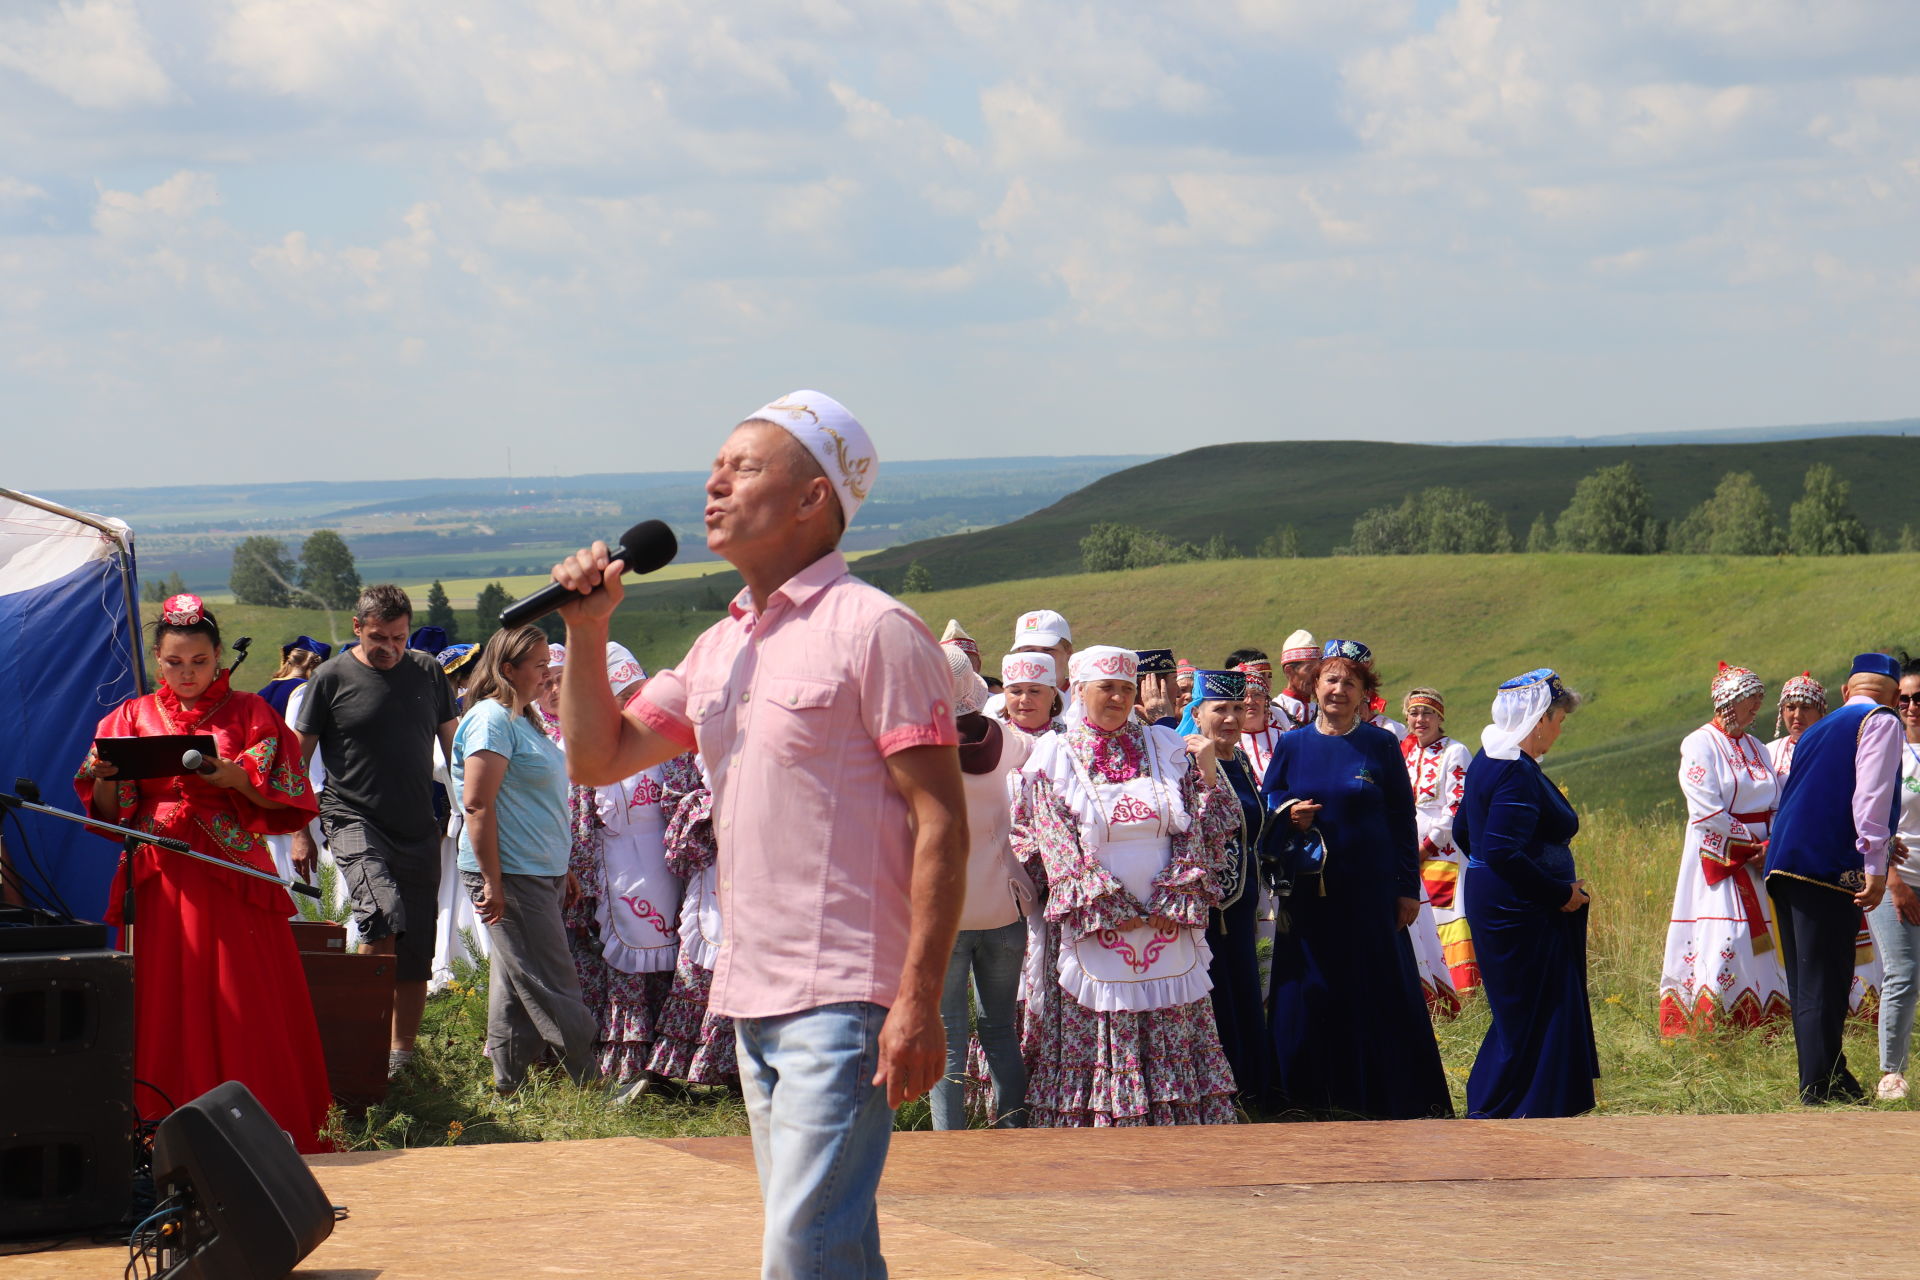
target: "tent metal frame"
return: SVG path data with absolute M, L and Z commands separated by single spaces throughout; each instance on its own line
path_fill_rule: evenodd
M 45 499 L 0 486 L 0 496 L 69 519 L 98 531 L 106 536 L 118 552 L 116 563 L 130 630 L 129 645 L 134 661 L 139 689 L 147 689 L 140 605 L 137 587 L 137 561 L 130 530 L 117 527 L 96 516 Z

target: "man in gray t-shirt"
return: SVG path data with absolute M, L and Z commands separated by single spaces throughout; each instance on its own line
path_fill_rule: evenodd
M 352 625 L 358 643 L 321 666 L 308 683 L 294 726 L 306 762 L 318 747 L 325 759 L 327 777 L 319 798 L 321 828 L 351 900 L 364 951 L 394 955 L 396 980 L 390 1043 L 389 1075 L 396 1074 L 411 1060 L 430 979 L 438 899 L 442 821 L 433 800 L 433 744 L 437 736 L 447 759 L 457 721 L 450 686 L 434 656 L 407 649 L 412 604 L 401 587 L 384 584 L 368 587 L 358 600 Z M 310 877 L 318 859 L 312 836 L 303 831 L 294 835 L 293 856 L 298 873 Z

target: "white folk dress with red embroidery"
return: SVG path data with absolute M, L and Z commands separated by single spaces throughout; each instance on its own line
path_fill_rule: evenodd
M 1761 878 L 1770 821 L 1778 800 L 1779 784 L 1767 751 L 1755 734 L 1732 739 L 1712 723 L 1690 733 L 1681 745 L 1679 781 L 1689 812 L 1659 989 L 1661 1031 L 1669 1036 L 1715 1025 L 1757 1026 L 1791 1014 L 1784 971 L 1774 936 L 1771 906 Z
M 677 958 L 683 882 L 668 869 L 665 847 L 666 819 L 662 805 L 663 787 L 662 768 L 656 767 L 595 791 L 595 805 L 605 833 L 601 884 L 596 891 L 596 916 L 604 957 L 610 966 L 625 973 L 653 973 L 673 970 Z
M 1473 755 L 1463 743 L 1443 735 L 1424 748 L 1411 733 L 1400 742 L 1414 792 L 1422 885 L 1421 911 L 1410 931 L 1430 1010 L 1450 1014 L 1458 1012 L 1462 995 L 1480 982 L 1462 895 L 1462 859 L 1453 835 L 1454 820 L 1464 792 L 1464 780 Z
M 1863 912 L 1860 928 L 1856 934 L 1855 971 L 1850 990 L 1850 1012 L 1864 1016 L 1870 1015 L 1878 1006 L 1880 989 L 1884 980 L 1884 968 L 1873 945 L 1872 937 Z M 1797 736 L 1788 735 L 1768 742 L 1766 749 L 1779 782 L 1780 795 L 1784 795 L 1785 785 L 1790 772 Z
M 1155 880 L 1171 863 L 1173 835 L 1186 832 L 1192 820 L 1180 798 L 1181 781 L 1190 764 L 1184 741 L 1174 731 L 1150 726 L 1144 729 L 1146 759 L 1138 776 L 1122 782 L 1108 781 L 1078 757 L 1061 735 L 1042 740 L 1028 771 L 1045 773 L 1078 822 L 1081 844 L 1137 901 L 1145 905 L 1156 896 Z M 1084 1007 L 1101 1012 L 1121 1010 L 1144 1012 L 1188 1004 L 1206 997 L 1212 988 L 1208 970 L 1211 958 L 1202 927 L 1181 927 L 1163 931 L 1148 922 L 1127 930 L 1105 928 L 1062 940 L 1056 975 L 1063 990 Z

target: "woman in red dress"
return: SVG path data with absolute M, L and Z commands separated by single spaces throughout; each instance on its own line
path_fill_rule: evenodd
M 124 925 L 123 900 L 131 877 L 134 911 L 136 1077 L 153 1088 L 137 1088 L 142 1113 L 156 1119 L 168 1110 L 154 1088 L 178 1106 L 231 1079 L 246 1085 L 304 1153 L 331 1149 L 319 1137 L 331 1101 L 315 1017 L 288 921 L 289 895 L 275 885 L 143 845 L 115 876 L 107 922 Z M 117 769 L 92 752 L 76 776 L 75 787 L 90 816 L 185 841 L 198 852 L 269 872 L 275 868 L 263 836 L 303 828 L 318 810 L 291 733 L 279 715 L 257 694 L 230 689 L 216 622 L 193 595 L 175 595 L 163 604 L 153 652 L 163 681 L 156 692 L 128 701 L 100 721 L 97 737 L 204 734 L 214 737 L 219 756 L 211 774 L 116 782 Z

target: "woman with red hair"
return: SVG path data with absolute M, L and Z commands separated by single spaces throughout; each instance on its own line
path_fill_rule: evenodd
M 1345 1117 L 1403 1119 L 1452 1115 L 1451 1099 L 1425 1002 L 1408 928 L 1419 915 L 1421 889 L 1414 796 L 1398 740 L 1363 717 L 1379 686 L 1369 649 L 1355 640 L 1327 641 L 1315 677 L 1315 722 L 1279 738 L 1261 790 L 1277 819 L 1268 827 L 1267 849 L 1278 858 L 1291 886 L 1272 956 L 1271 1025 L 1281 1099 L 1289 1108 Z

